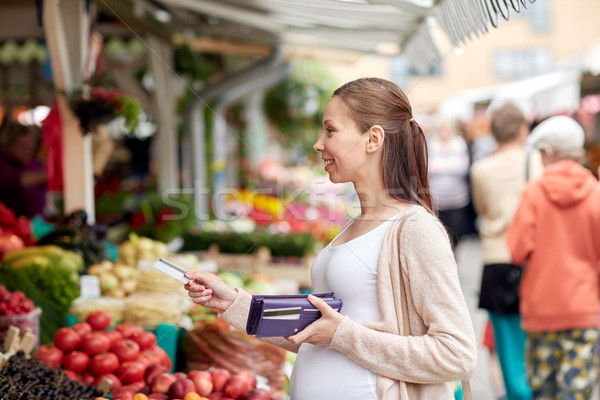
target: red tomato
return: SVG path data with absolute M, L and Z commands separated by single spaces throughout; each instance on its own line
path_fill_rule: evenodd
M 117 391 L 122 387 L 122 383 L 120 381 L 117 376 L 112 373 L 104 373 L 100 375 L 99 374 L 93 384 L 93 386 L 97 387 L 103 379 L 106 379 L 110 381 L 111 385 L 112 391 L 116 392 Z
M 79 322 L 71 327 L 79 336 L 83 338 L 87 333 L 91 333 L 92 329 L 90 325 L 86 322 Z
M 146 368 L 146 364 L 138 361 L 126 361 L 121 364 L 118 369 L 117 375 L 121 380 L 124 384 L 128 384 L 140 381 L 144 380 L 143 379 Z
M 102 331 L 110 327 L 111 321 L 111 317 L 109 313 L 105 311 L 101 310 L 97 310 L 92 312 L 87 316 L 86 321 L 91 326 L 94 331 Z
M 71 370 L 65 369 L 64 372 L 65 376 L 71 380 L 78 381 L 80 380 L 78 374 L 75 372 Z
M 88 386 L 92 386 L 95 380 L 95 378 L 90 372 L 86 372 L 82 374 L 81 380 L 84 384 Z
M 69 352 L 77 349 L 81 341 L 80 337 L 73 329 L 64 327 L 57 330 L 54 336 L 54 345 L 59 348 L 65 352 Z
M 63 356 L 63 351 L 56 347 L 47 345 L 43 345 L 37 348 L 35 353 L 35 357 L 37 358 L 45 364 L 53 368 L 58 367 L 61 363 Z
M 138 344 L 134 340 L 128 339 L 121 339 L 111 346 L 110 350 L 115 353 L 121 362 L 127 361 L 131 361 L 135 360 L 139 357 L 140 353 L 140 348 Z
M 139 346 L 142 351 L 146 350 L 151 348 L 157 344 L 157 339 L 155 334 L 147 331 L 141 332 L 134 332 L 129 338 L 134 340 Z
M 87 368 L 90 361 L 90 357 L 86 353 L 79 351 L 72 351 L 64 356 L 62 360 L 62 364 L 65 369 L 73 371 L 77 373 L 84 372 Z
M 98 354 L 103 353 L 109 350 L 111 345 L 110 340 L 105 334 L 97 332 L 93 333 L 89 333 L 83 337 L 82 341 L 80 346 L 82 350 L 90 356 L 93 356 Z
M 119 358 L 113 353 L 109 352 L 107 353 L 99 354 L 93 357 L 90 362 L 89 367 L 90 372 L 96 376 L 98 376 L 107 373 L 111 373 L 117 370 L 119 365 Z
M 172 364 L 171 358 L 169 356 L 164 349 L 163 349 L 159 346 L 155 346 L 151 349 L 146 351 L 145 353 L 149 355 L 153 358 L 158 361 L 158 363 L 164 366 L 168 371 L 171 370 Z
M 125 323 L 117 325 L 115 329 L 121 332 L 124 338 L 128 338 L 136 332 L 142 332 L 144 331 L 143 327 L 134 324 L 130 322 L 125 322 Z
M 104 332 L 102 332 L 105 336 L 109 338 L 111 346 L 118 341 L 118 340 L 123 339 L 123 334 L 119 331 L 115 329 Z

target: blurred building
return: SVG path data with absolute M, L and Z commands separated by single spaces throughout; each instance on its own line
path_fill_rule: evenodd
M 455 110 L 456 116 L 467 120 L 477 118 L 478 106 L 491 102 L 500 89 L 503 97 L 508 97 L 511 91 L 528 90 L 532 96 L 544 99 L 560 98 L 567 107 L 579 98 L 582 75 L 589 70 L 588 59 L 600 37 L 600 27 L 595 20 L 600 11 L 600 3 L 596 0 L 538 0 L 519 13 L 511 12 L 509 21 L 500 19 L 498 28 L 493 28 L 485 35 L 479 37 L 474 35 L 460 47 L 452 48 L 439 27 L 432 25 L 432 31 L 442 54 L 440 61 L 426 71 L 416 71 L 402 55 L 389 58 L 380 56 L 361 56 L 334 63 L 336 72 L 342 82 L 363 76 L 376 75 L 391 78 L 407 91 L 414 108 L 427 112 L 435 112 L 447 101 L 457 96 L 467 98 L 471 111 Z M 542 114 L 559 112 L 563 104 L 551 104 L 536 113 L 532 118 L 543 118 Z M 573 82 L 577 88 L 561 89 L 569 91 L 569 102 L 565 98 L 565 94 L 551 91 L 557 86 L 564 86 Z M 461 95 L 471 89 L 477 89 L 466 96 Z M 511 88 L 506 84 L 515 84 Z

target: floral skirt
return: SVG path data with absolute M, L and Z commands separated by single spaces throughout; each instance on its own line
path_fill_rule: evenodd
M 548 332 L 527 332 L 526 353 L 526 360 L 528 377 L 533 391 L 533 400 L 552 400 L 559 399 L 586 400 L 591 398 L 593 389 L 598 379 L 598 355 L 597 351 L 598 329 L 575 329 L 566 331 Z

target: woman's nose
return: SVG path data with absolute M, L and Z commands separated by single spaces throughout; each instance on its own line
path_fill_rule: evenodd
M 323 135 L 320 135 L 318 139 L 313 146 L 313 149 L 317 152 L 319 152 L 323 150 L 323 140 L 322 142 Z

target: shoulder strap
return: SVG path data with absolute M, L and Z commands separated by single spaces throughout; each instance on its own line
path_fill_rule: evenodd
M 408 316 L 408 312 L 406 288 L 404 284 L 403 272 L 402 267 L 399 275 L 400 279 L 401 301 L 402 323 L 403 328 L 402 336 L 410 336 L 410 329 Z M 463 392 L 463 400 L 472 400 L 471 393 L 470 382 L 466 380 L 461 381 Z M 400 254 L 401 248 L 401 233 L 405 223 L 410 214 L 406 214 L 401 221 L 398 230 L 398 254 Z M 410 400 L 414 400 L 414 383 L 405 382 L 408 394 Z

